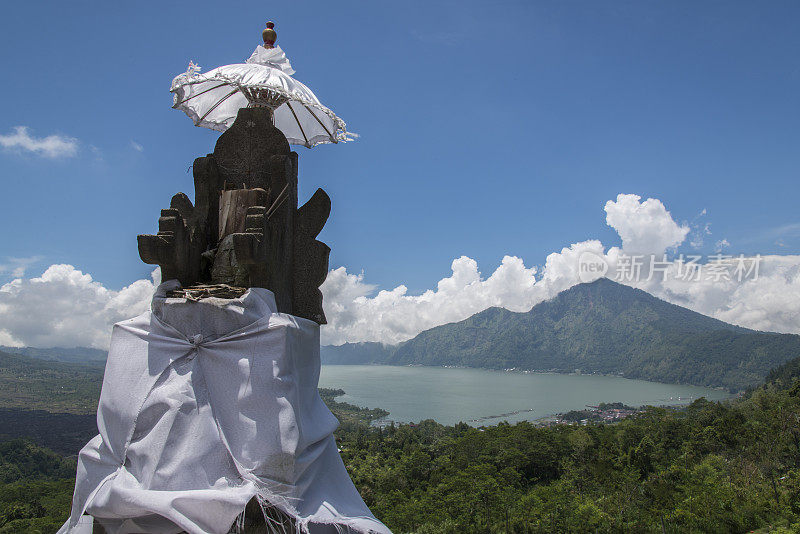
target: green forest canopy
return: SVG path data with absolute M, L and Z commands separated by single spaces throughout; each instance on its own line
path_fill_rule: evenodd
M 336 435 L 346 466 L 368 506 L 396 533 L 610 532 L 745 532 L 756 529 L 773 532 L 791 532 L 800 528 L 800 361 L 793 361 L 772 373 L 770 381 L 737 400 L 717 404 L 700 399 L 684 410 L 653 408 L 618 424 L 562 425 L 540 429 L 529 423 L 505 424 L 477 429 L 464 424 L 442 426 L 432 421 L 381 428 L 370 427 L 361 420 L 346 417 Z M 2 444 L 0 455 L 0 532 L 50 532 L 67 517 L 75 463 L 30 443 L 17 440 Z M 328 400 L 340 392 L 325 392 Z

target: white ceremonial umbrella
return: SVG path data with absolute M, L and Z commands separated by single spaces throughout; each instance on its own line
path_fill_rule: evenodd
M 267 22 L 267 29 L 263 30 L 264 45 L 259 45 L 248 60 L 242 64 L 224 65 L 201 75 L 199 67 L 190 62 L 188 71 L 174 78 L 170 90 L 174 95 L 173 108 L 184 111 L 193 121 L 195 125 L 223 132 L 231 126 L 236 118 L 238 110 L 244 107 L 266 107 L 272 111 L 274 125 L 283 132 L 290 144 L 310 147 L 325 143 L 335 143 L 352 140 L 344 122 L 320 102 L 311 90 L 291 76 L 295 73 L 281 48 L 274 45 L 276 34 L 273 23 Z

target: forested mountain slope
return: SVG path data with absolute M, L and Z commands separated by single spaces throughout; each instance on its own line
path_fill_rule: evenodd
M 348 347 L 338 347 L 336 363 L 379 363 L 401 365 L 462 366 L 501 369 L 547 370 L 569 372 L 620 374 L 627 377 L 674 383 L 716 386 L 739 390 L 759 383 L 772 368 L 800 355 L 800 336 L 753 331 L 728 324 L 659 299 L 643 291 L 605 279 L 575 286 L 525 313 L 518 313 L 499 308 L 491 308 L 462 321 L 430 329 L 393 349 L 376 344 L 360 344 L 357 358 L 348 358 Z M 327 355 L 332 348 L 326 347 L 322 354 Z

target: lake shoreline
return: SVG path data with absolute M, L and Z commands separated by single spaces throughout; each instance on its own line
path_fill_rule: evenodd
M 447 426 L 461 422 L 476 426 L 494 425 L 502 421 L 513 423 L 519 421 L 535 422 L 602 403 L 622 403 L 632 406 L 684 406 L 702 397 L 712 400 L 723 400 L 734 396 L 724 390 L 691 385 L 659 383 L 615 375 L 560 373 L 549 370 L 539 372 L 461 367 L 369 364 L 362 365 L 328 364 L 322 366 L 320 387 L 335 387 L 346 391 L 342 401 L 366 408 L 382 408 L 390 414 L 378 424 L 418 422 L 429 418 Z

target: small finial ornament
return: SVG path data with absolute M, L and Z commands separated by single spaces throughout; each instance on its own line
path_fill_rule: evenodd
M 264 43 L 264 48 L 273 48 L 275 43 L 277 39 L 277 34 L 274 29 L 274 22 L 270 21 L 266 23 L 266 28 L 262 32 L 262 36 Z

